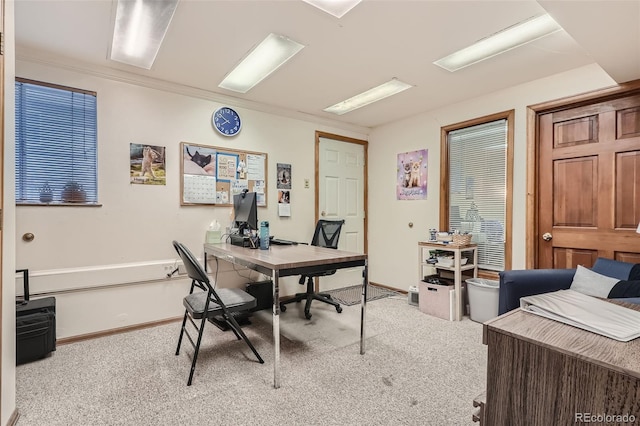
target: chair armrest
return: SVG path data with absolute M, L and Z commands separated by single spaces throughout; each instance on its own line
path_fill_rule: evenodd
M 531 270 L 514 270 L 504 271 L 499 273 L 500 280 L 499 289 L 499 315 L 520 307 L 520 297 L 545 293 L 570 288 L 576 269 L 533 269 Z

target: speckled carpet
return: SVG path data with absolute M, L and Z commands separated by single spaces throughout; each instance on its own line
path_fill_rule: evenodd
M 66 425 L 324 425 L 472 425 L 473 399 L 484 390 L 486 379 L 486 347 L 482 345 L 482 325 L 468 320 L 450 322 L 423 314 L 403 296 L 386 298 L 366 306 L 366 354 L 359 355 L 360 306 L 347 306 L 340 315 L 329 304 L 312 305 L 312 320 L 304 319 L 303 304 L 296 304 L 281 315 L 281 389 L 273 389 L 273 350 L 270 311 L 258 311 L 252 318 L 252 324 L 243 328 L 265 360 L 265 364 L 258 364 L 245 343 L 209 324 L 206 328 L 192 387 L 186 386 L 192 350 L 185 344 L 179 356 L 174 355 L 180 324 L 176 323 L 59 346 L 49 358 L 16 367 L 18 426 Z

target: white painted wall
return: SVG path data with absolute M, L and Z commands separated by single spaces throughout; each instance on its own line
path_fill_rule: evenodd
M 15 377 L 16 373 L 15 360 L 15 290 L 14 286 L 15 264 L 15 198 L 14 189 L 15 185 L 14 160 L 14 103 L 10 100 L 14 98 L 15 63 L 14 42 L 14 1 L 5 2 L 4 15 L 4 77 L 5 95 L 4 108 L 3 189 L 2 193 L 3 201 L 2 236 L 2 309 L 1 352 L 0 375 L 1 379 L 0 424 L 5 426 L 16 408 L 16 400 Z
M 221 102 L 154 89 L 44 64 L 17 60 L 17 76 L 98 91 L 99 199 L 103 207 L 16 207 L 15 228 L 13 224 L 13 125 L 5 127 L 5 228 L 3 262 L 3 322 L 2 421 L 4 425 L 15 406 L 13 287 L 13 269 L 28 267 L 32 273 L 32 292 L 98 286 L 107 283 L 131 283 L 127 286 L 58 294 L 58 338 L 78 335 L 178 316 L 187 282 L 183 279 L 163 280 L 165 263 L 177 260 L 170 241 L 178 238 L 200 255 L 205 229 L 210 221 L 228 222 L 229 208 L 179 206 L 179 142 L 187 142 L 268 152 L 269 188 L 268 209 L 259 209 L 260 220 L 270 220 L 272 233 L 284 239 L 310 240 L 314 225 L 314 130 L 319 130 L 369 140 L 369 232 L 370 280 L 405 290 L 417 280 L 417 242 L 427 237 L 427 230 L 438 225 L 440 127 L 508 109 L 516 109 L 514 197 L 513 268 L 525 266 L 526 106 L 608 86 L 614 83 L 598 66 L 589 66 L 454 105 L 374 129 L 368 137 L 366 129 L 356 131 L 236 106 L 244 121 L 242 133 L 233 139 L 222 138 L 211 128 L 210 116 Z M 399 201 L 395 199 L 396 157 L 398 153 L 429 148 L 429 199 L 422 201 Z M 167 146 L 167 183 L 166 187 L 129 185 L 129 143 Z M 278 162 L 293 164 L 292 218 L 277 218 L 275 166 Z M 236 271 L 226 264 L 220 277 L 236 286 L 246 282 L 247 271 Z M 284 281 L 283 295 L 300 290 L 294 277 Z M 35 233 L 35 240 L 28 244 L 20 238 L 26 232 Z M 12 82 L 12 64 L 8 64 L 7 81 Z M 12 84 L 7 84 L 7 97 L 11 100 Z M 304 179 L 310 179 L 310 189 L 304 189 Z
M 175 239 L 185 243 L 198 256 L 202 256 L 202 245 L 208 224 L 214 219 L 224 224 L 230 221 L 230 207 L 197 206 L 180 206 L 179 143 L 184 142 L 264 152 L 268 154 L 268 208 L 258 208 L 259 220 L 269 220 L 271 233 L 281 238 L 303 241 L 311 240 L 314 227 L 314 163 L 315 131 L 319 130 L 362 139 L 368 136 L 364 133 L 248 109 L 233 105 L 243 119 L 242 132 L 234 138 L 221 137 L 211 126 L 211 114 L 222 104 L 216 101 L 159 90 L 105 78 L 92 74 L 39 63 L 17 60 L 16 76 L 98 92 L 98 117 L 99 207 L 62 207 L 18 206 L 16 225 L 16 267 L 31 269 L 31 293 L 102 286 L 111 283 L 131 283 L 122 287 L 56 294 L 58 339 L 178 316 L 182 314 L 182 299 L 189 283 L 184 279 L 165 280 L 164 266 L 178 260 L 170 241 Z M 129 183 L 129 143 L 166 146 L 167 186 L 133 185 Z M 292 163 L 291 218 L 279 218 L 277 214 L 276 163 Z M 226 263 L 220 276 L 225 284 L 240 285 L 247 282 L 248 270 L 237 272 Z M 283 279 L 282 295 L 290 294 L 301 290 L 295 278 Z M 21 237 L 29 231 L 35 235 L 33 242 L 24 242 Z M 304 179 L 310 179 L 310 189 L 304 189 Z M 259 274 L 252 273 L 252 279 L 259 279 Z M 21 288 L 20 279 L 15 284 Z
M 515 109 L 514 191 L 513 222 L 513 254 L 512 270 L 525 268 L 526 196 L 526 106 L 531 105 L 614 85 L 615 83 L 599 66 L 591 65 L 470 100 L 409 118 L 403 121 L 375 128 L 369 136 L 369 250 L 370 280 L 404 290 L 418 281 L 418 259 L 417 242 L 428 238 L 428 228 L 439 228 L 440 132 L 441 127 L 503 111 Z M 409 201 L 396 200 L 395 186 L 397 153 L 428 148 L 428 196 L 427 200 Z M 409 228 L 408 222 L 413 222 L 413 228 Z

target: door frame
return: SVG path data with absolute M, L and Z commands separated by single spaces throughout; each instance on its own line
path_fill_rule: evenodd
M 640 94 L 640 79 L 607 88 L 555 100 L 532 105 L 527 107 L 527 137 L 526 151 L 527 159 L 526 196 L 526 218 L 527 224 L 525 245 L 526 249 L 526 269 L 535 269 L 539 266 L 538 251 L 539 246 L 538 211 L 539 195 L 538 191 L 539 146 L 539 117 L 546 113 L 586 106 L 636 94 Z
M 315 222 L 316 224 L 319 219 L 319 181 L 320 177 L 319 173 L 320 161 L 320 138 L 330 139 L 336 141 L 347 143 L 359 144 L 363 146 L 364 152 L 363 189 L 364 219 L 364 238 L 363 245 L 365 254 L 368 253 L 368 171 L 368 141 L 357 139 L 320 131 L 315 131 Z

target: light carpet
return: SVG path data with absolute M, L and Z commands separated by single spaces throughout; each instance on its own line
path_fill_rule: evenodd
M 20 414 L 18 425 L 265 425 L 472 425 L 473 399 L 484 390 L 486 379 L 486 347 L 482 345 L 482 326 L 466 318 L 460 322 L 450 322 L 426 315 L 407 303 L 406 297 L 391 297 L 366 305 L 366 354 L 359 355 L 360 306 L 346 306 L 340 315 L 331 305 L 312 304 L 312 320 L 304 319 L 303 304 L 296 304 L 281 315 L 281 389 L 273 389 L 273 350 L 270 311 L 259 311 L 252 318 L 252 324 L 243 328 L 266 362 L 259 365 L 244 342 L 236 340 L 231 331 L 223 332 L 211 324 L 207 324 L 192 387 L 186 386 L 192 351 L 189 345 L 184 345 L 180 355 L 174 355 L 180 324 L 176 323 L 60 346 L 50 357 L 17 367 L 17 407 Z

